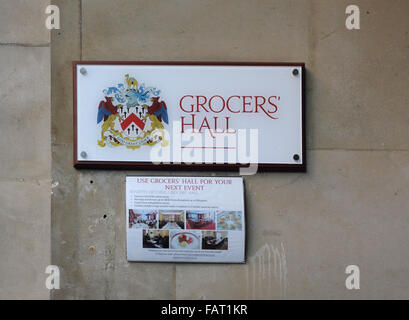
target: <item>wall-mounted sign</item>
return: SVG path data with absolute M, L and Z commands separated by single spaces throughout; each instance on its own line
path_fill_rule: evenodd
M 148 168 L 152 169 L 193 168 L 214 168 L 228 169 L 257 164 L 259 169 L 305 171 L 304 80 L 305 76 L 304 63 L 277 64 L 271 63 L 255 63 L 251 64 L 233 63 L 220 64 L 216 63 L 92 62 L 73 62 L 74 74 L 74 165 L 78 168 Z
M 208 262 L 245 263 L 245 220 L 243 179 L 239 177 L 153 177 L 141 176 L 139 177 L 126 177 L 126 219 L 127 241 L 127 260 L 132 261 L 189 262 Z

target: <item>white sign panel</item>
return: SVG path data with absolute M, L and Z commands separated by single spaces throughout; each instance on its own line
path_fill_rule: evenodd
M 243 178 L 237 177 L 126 177 L 126 219 L 127 241 L 127 257 L 129 261 L 191 262 L 240 263 L 245 263 L 245 219 Z
M 255 162 L 260 168 L 273 169 L 305 170 L 304 115 L 304 64 L 298 64 L 210 64 L 156 63 L 74 62 L 74 163 L 76 167 L 112 167 L 133 168 L 151 166 L 162 168 L 190 166 L 222 168 L 245 166 Z

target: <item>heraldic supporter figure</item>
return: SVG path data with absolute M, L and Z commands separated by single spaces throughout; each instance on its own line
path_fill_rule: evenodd
M 127 74 L 125 77 L 126 86 L 119 83 L 117 87 L 110 87 L 102 91 L 105 97 L 98 105 L 97 124 L 102 122 L 101 129 L 101 140 L 98 140 L 98 146 L 103 147 L 108 146 L 112 147 L 125 146 L 130 149 L 137 149 L 144 145 L 152 146 L 161 141 L 162 147 L 166 147 L 169 143 L 165 138 L 164 125 L 168 125 L 169 119 L 168 120 L 167 106 L 164 101 L 159 101 L 160 90 L 152 87 L 146 88 L 144 84 L 138 86 L 137 80 Z

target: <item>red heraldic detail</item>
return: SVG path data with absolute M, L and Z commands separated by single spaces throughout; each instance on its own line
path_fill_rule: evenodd
M 121 124 L 122 129 L 125 130 L 132 122 L 134 123 L 142 130 L 144 129 L 145 123 L 133 113 L 125 119 Z

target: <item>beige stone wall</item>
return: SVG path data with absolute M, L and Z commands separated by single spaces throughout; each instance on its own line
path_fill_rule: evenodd
M 49 1 L 33 0 L 0 0 L 0 95 L 1 99 L 0 136 L 0 285 L 0 299 L 48 299 L 50 295 L 45 286 L 45 269 L 51 262 L 50 231 L 51 191 L 51 149 L 50 116 L 51 112 L 50 51 L 50 35 L 44 24 L 46 16 L 44 11 Z
M 361 10 L 361 31 L 348 31 L 345 27 L 345 7 L 352 2 L 341 0 L 218 0 L 82 0 L 53 0 L 61 9 L 61 29 L 53 31 L 51 36 L 52 144 L 52 178 L 55 183 L 51 204 L 52 263 L 61 267 L 61 289 L 52 293 L 52 299 L 75 299 L 84 298 L 107 299 L 129 298 L 246 299 L 385 298 L 409 298 L 409 255 L 408 238 L 409 218 L 409 116 L 408 112 L 409 26 L 407 0 L 355 0 Z M 248 224 L 248 262 L 244 265 L 210 265 L 127 263 L 125 252 L 125 176 L 140 174 L 175 174 L 171 172 L 74 170 L 72 166 L 72 79 L 71 60 L 107 60 L 304 61 L 307 68 L 308 173 L 262 173 L 245 178 Z M 10 276 L 0 278 L 8 284 L 0 286 L 2 296 L 21 294 L 22 286 L 17 274 L 19 270 L 36 270 L 43 261 L 36 250 L 44 235 L 19 220 L 22 216 L 29 221 L 36 213 L 35 227 L 45 227 L 45 209 L 48 199 L 46 157 L 47 144 L 31 137 L 24 150 L 17 142 L 2 153 L 1 184 L 1 250 L 11 257 L 8 262 L 0 261 L 0 270 Z M 0 123 L 8 129 L 0 142 L 4 149 L 19 123 L 27 123 L 26 131 L 42 137 L 47 132 L 46 107 L 29 107 L 38 97 L 31 85 L 26 85 L 15 80 L 30 93 L 17 95 L 20 103 L 14 114 L 8 108 Z M 8 45 L 0 47 L 1 56 L 11 60 L 1 78 L 7 80 L 14 70 L 46 68 L 47 40 L 39 39 L 40 48 Z M 361 268 L 361 290 L 350 291 L 345 288 L 345 266 L 356 263 Z M 11 97 L 18 86 L 1 86 L 1 96 L 15 104 Z M 9 271 L 12 261 L 20 261 L 33 267 Z M 41 71 L 35 78 L 33 85 L 41 85 L 46 73 Z M 20 194 L 26 199 L 15 204 L 12 199 Z M 36 123 L 28 121 L 43 110 Z M 35 271 L 26 278 L 41 277 Z M 21 71 L 21 79 L 27 79 L 27 74 Z M 18 40 L 0 39 L 8 43 Z

